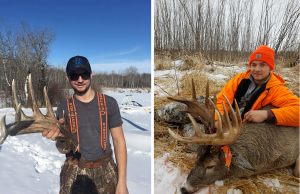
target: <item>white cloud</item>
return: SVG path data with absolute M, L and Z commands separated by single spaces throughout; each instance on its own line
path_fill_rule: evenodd
M 133 53 L 141 49 L 139 46 L 136 46 L 136 47 L 128 51 L 121 52 L 115 53 L 117 52 L 107 53 L 102 55 L 98 55 L 87 58 L 90 60 L 93 59 L 103 58 L 115 56 L 119 56 L 128 54 Z
M 136 51 L 141 49 L 137 46 L 138 47 L 136 47 L 133 49 L 129 51 L 120 53 L 116 55 L 123 55 L 135 52 Z

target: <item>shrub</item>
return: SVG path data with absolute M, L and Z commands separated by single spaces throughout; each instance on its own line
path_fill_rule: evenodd
M 50 102 L 52 106 L 56 106 L 62 102 L 62 101 L 66 100 L 69 96 L 68 97 L 64 91 L 64 89 L 61 85 L 57 84 L 53 84 L 55 85 L 50 86 L 48 90 L 48 95 Z

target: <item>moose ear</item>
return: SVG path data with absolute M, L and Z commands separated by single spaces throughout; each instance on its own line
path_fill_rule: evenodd
M 241 154 L 235 150 L 231 148 L 232 156 L 232 164 L 233 164 L 241 168 L 246 169 L 251 171 L 256 172 L 257 170 L 251 166 L 251 164 L 241 155 L 243 154 Z

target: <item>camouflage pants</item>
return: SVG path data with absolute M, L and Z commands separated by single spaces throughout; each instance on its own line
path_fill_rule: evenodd
M 117 178 L 118 174 L 116 165 L 112 157 L 103 171 L 102 166 L 97 168 L 89 169 L 87 168 L 81 169 L 76 165 L 74 165 L 70 160 L 66 160 L 62 168 L 60 175 L 60 194 L 114 194 L 117 184 Z

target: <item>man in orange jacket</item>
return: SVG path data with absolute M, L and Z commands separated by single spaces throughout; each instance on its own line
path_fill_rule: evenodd
M 283 78 L 273 72 L 275 64 L 274 59 L 275 51 L 269 47 L 265 45 L 259 47 L 250 55 L 249 64 L 250 69 L 243 73 L 237 75 L 225 85 L 223 89 L 217 97 L 217 106 L 222 113 L 224 113 L 222 101 L 226 101 L 223 96 L 224 93 L 232 105 L 234 99 L 236 99 L 241 113 L 242 119 L 252 122 L 262 122 L 266 120 L 274 123 L 277 125 L 281 125 L 299 127 L 299 98 L 291 92 L 288 88 L 284 86 L 285 82 Z M 264 110 L 258 110 L 266 105 L 271 104 L 274 106 L 279 108 L 278 109 Z M 225 102 L 226 109 L 228 110 L 227 104 Z

